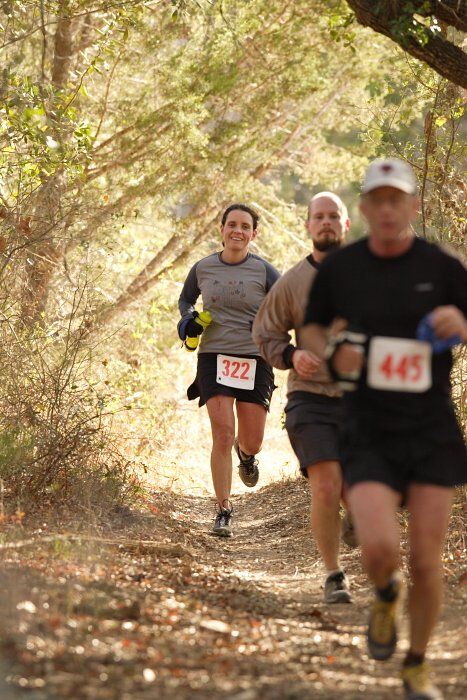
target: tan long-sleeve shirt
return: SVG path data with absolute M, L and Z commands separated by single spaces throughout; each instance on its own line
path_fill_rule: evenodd
M 283 352 L 293 339 L 289 331 L 295 331 L 296 346 L 302 349 L 301 332 L 310 289 L 317 271 L 317 266 L 311 254 L 298 263 L 284 274 L 275 284 L 264 299 L 256 315 L 252 330 L 252 336 L 264 359 L 278 369 L 287 369 L 283 356 Z M 287 395 L 298 391 L 302 391 L 337 397 L 342 394 L 332 381 L 326 368 L 324 362 L 313 375 L 313 379 L 302 379 L 293 368 L 289 371 Z

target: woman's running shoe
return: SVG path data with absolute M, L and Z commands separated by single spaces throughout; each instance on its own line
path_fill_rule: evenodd
M 245 455 L 241 452 L 237 438 L 234 439 L 234 448 L 240 461 L 238 466 L 240 478 L 245 485 L 249 487 L 253 487 L 257 484 L 259 476 L 258 461 L 254 455 Z
M 228 537 L 232 536 L 232 515 L 233 509 L 226 509 L 222 508 L 217 512 L 214 525 L 212 531 L 216 535 L 222 537 Z

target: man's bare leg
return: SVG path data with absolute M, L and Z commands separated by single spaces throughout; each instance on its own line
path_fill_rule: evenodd
M 339 509 L 342 490 L 342 474 L 340 464 L 335 461 L 324 461 L 308 466 L 307 471 L 311 489 L 311 519 L 312 531 L 320 554 L 326 567 L 327 575 L 324 587 L 324 599 L 327 604 L 351 603 L 348 580 L 339 565 L 339 552 L 341 524 L 340 520 Z
M 382 483 L 369 481 L 359 483 L 351 487 L 348 491 L 348 497 L 357 532 L 357 538 L 361 547 L 363 566 L 377 589 L 384 589 L 388 584 L 392 575 L 399 567 L 400 556 L 399 552 L 400 544 L 400 535 L 396 512 L 401 498 L 399 493 Z
M 407 507 L 410 513 L 410 558 L 411 586 L 409 592 L 410 636 L 410 652 L 423 657 L 431 634 L 438 618 L 442 600 L 442 568 L 441 557 L 452 503 L 453 489 L 425 484 L 411 484 L 408 493 Z
M 327 571 L 333 571 L 339 568 L 338 558 L 340 541 L 340 521 L 339 510 L 342 487 L 342 474 L 340 464 L 334 461 L 325 461 L 308 466 L 307 471 L 312 495 L 311 510 L 311 526 L 318 550 L 322 558 Z
M 383 661 L 391 657 L 397 646 L 397 604 L 400 597 L 401 584 L 397 570 L 399 566 L 400 550 L 399 528 L 396 513 L 401 495 L 381 482 L 368 481 L 359 483 L 349 489 L 349 501 L 355 521 L 357 535 L 362 551 L 363 564 L 376 589 L 376 594 L 371 607 L 367 633 L 368 650 L 372 658 Z

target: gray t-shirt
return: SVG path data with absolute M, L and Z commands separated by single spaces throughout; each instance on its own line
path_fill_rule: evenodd
M 222 261 L 220 254 L 216 252 L 198 261 L 191 269 L 185 282 L 179 300 L 179 308 L 183 319 L 192 314 L 198 297 L 202 296 L 203 310 L 211 312 L 212 321 L 201 336 L 199 352 L 231 353 L 241 355 L 259 355 L 259 351 L 251 336 L 251 328 L 257 311 L 266 294 L 280 275 L 274 267 L 262 258 L 250 252 L 241 263 L 228 264 Z

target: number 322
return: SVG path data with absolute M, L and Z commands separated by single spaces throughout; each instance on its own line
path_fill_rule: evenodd
M 250 368 L 250 364 L 247 362 L 243 362 L 241 363 L 237 361 L 230 362 L 229 360 L 224 359 L 223 361 L 224 367 L 223 374 L 225 377 L 229 377 L 239 379 L 248 379 L 248 372 Z M 240 375 L 238 373 L 242 367 L 242 371 Z

